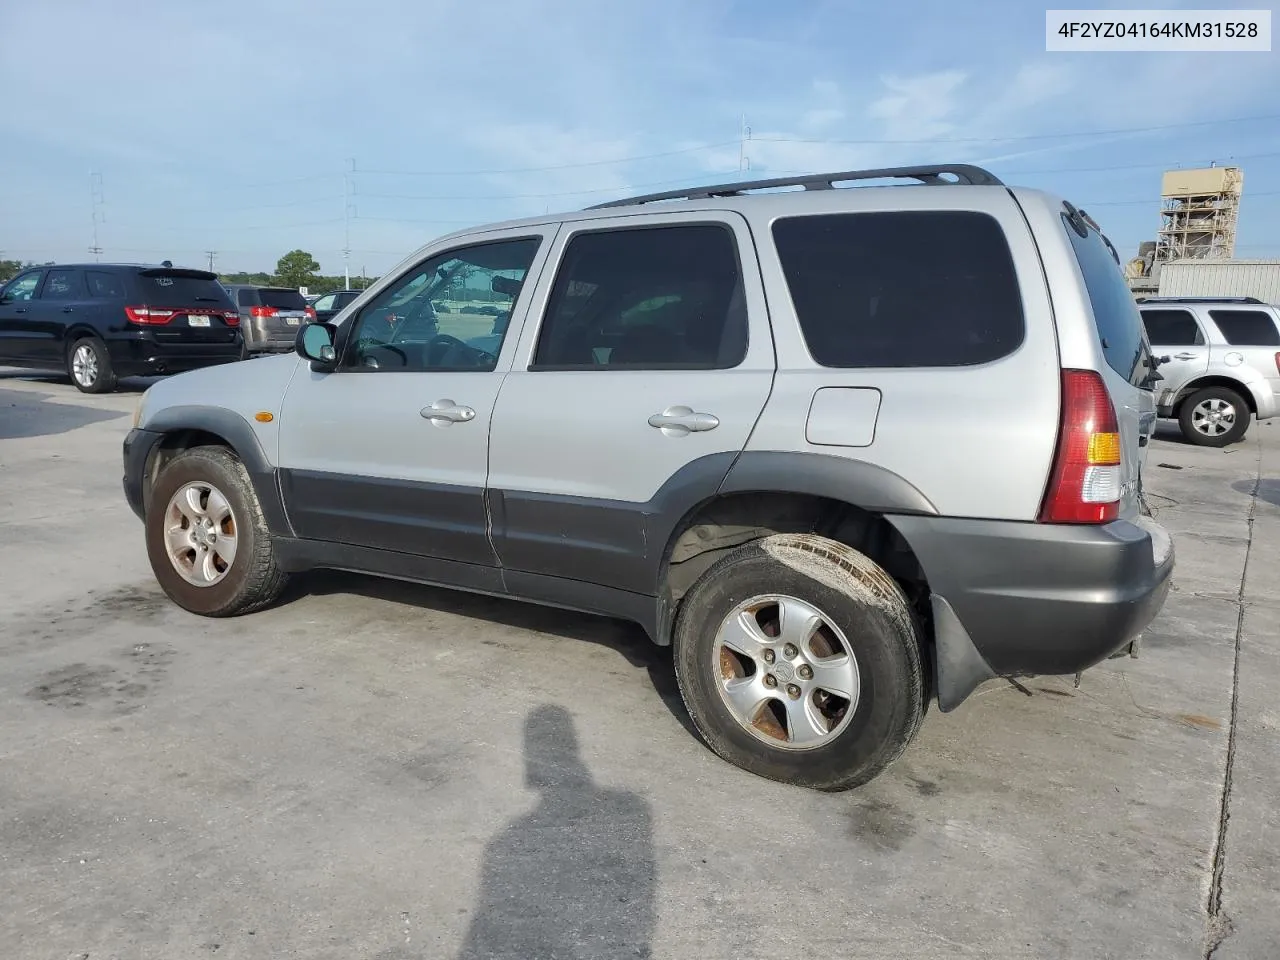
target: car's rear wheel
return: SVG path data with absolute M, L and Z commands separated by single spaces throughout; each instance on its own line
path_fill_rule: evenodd
M 82 392 L 93 394 L 109 392 L 115 389 L 117 382 L 109 354 L 104 343 L 96 337 L 85 337 L 77 340 L 68 348 L 66 356 L 67 372 L 74 385 Z
M 272 540 L 246 470 L 232 452 L 223 447 L 201 446 L 181 453 L 164 467 L 157 478 L 147 506 L 145 524 L 148 555 L 158 583 L 173 601 L 191 613 L 219 617 L 245 613 L 269 604 L 278 597 L 288 577 L 275 563 Z
M 1179 424 L 1184 438 L 1196 445 L 1223 447 L 1241 440 L 1247 431 L 1251 414 L 1248 405 L 1240 394 L 1226 387 L 1210 386 L 1196 392 L 1184 401 L 1179 412 Z
M 918 730 L 924 710 L 925 686 L 914 618 L 898 585 L 869 558 L 844 544 L 812 535 L 777 534 L 742 546 L 717 562 L 698 580 L 681 603 L 673 638 L 678 685 L 695 725 L 710 748 L 725 760 L 763 777 L 823 790 L 844 790 L 870 781 L 901 755 Z

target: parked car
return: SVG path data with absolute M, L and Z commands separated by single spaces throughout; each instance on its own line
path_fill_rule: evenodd
M 298 328 L 303 324 L 315 319 L 316 314 L 298 290 L 291 288 L 262 286 L 243 284 L 224 284 L 238 309 L 244 336 L 244 356 L 266 353 L 292 351 Z
M 292 573 L 320 566 L 359 571 L 632 619 L 674 653 L 676 681 L 696 728 L 718 755 L 758 775 L 825 790 L 868 782 L 907 748 L 931 699 L 950 712 L 990 677 L 1076 673 L 1126 649 L 1162 607 L 1175 560 L 1170 536 L 1141 509 L 1140 468 L 1155 414 L 1149 346 L 1111 244 L 1076 207 L 1042 191 L 1005 186 L 983 169 L 964 165 L 855 172 L 697 188 L 459 232 L 428 244 L 336 323 L 302 327 L 294 355 L 157 383 L 143 398 L 123 450 L 125 494 L 142 522 L 153 573 L 176 605 L 205 616 L 238 615 L 272 603 Z M 428 308 L 459 275 L 510 299 L 510 322 L 480 335 L 475 317 Z M 919 185 L 838 189 L 838 182 L 888 178 Z
M 1138 302 L 1152 350 L 1162 356 L 1157 404 L 1160 417 L 1177 419 L 1184 439 L 1198 445 L 1222 447 L 1243 439 L 1252 419 L 1265 420 L 1280 415 L 1280 309 L 1255 298 L 1168 298 L 1142 298 Z
M 203 270 L 148 265 L 91 263 L 41 266 L 20 272 L 0 289 L 0 363 L 38 369 L 65 370 L 79 391 L 90 393 L 113 391 L 120 377 L 166 374 L 237 360 L 241 352 L 240 318 L 214 274 Z
M 324 294 L 311 304 L 319 321 L 329 321 L 350 303 L 354 301 L 363 291 L 359 290 L 342 290 Z

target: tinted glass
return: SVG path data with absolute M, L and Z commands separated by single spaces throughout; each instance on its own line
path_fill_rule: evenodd
M 11 281 L 4 289 L 4 295 L 7 300 L 14 301 L 27 301 L 32 299 L 42 276 L 42 271 L 36 271 L 27 274 L 21 275 Z
M 1189 311 L 1177 309 L 1142 309 L 1141 315 L 1149 341 L 1153 346 L 1186 346 L 1201 345 L 1206 342 L 1195 318 Z
M 1063 226 L 1072 244 L 1092 306 L 1095 323 L 1106 362 L 1115 371 L 1136 386 L 1146 381 L 1150 368 L 1150 357 L 1139 311 L 1118 264 L 1101 236 L 1092 229 L 1082 238 L 1063 217 Z
M 90 296 L 95 298 L 118 299 L 125 297 L 124 283 L 122 278 L 117 274 L 101 271 L 87 271 L 86 276 Z
M 224 288 L 217 282 L 214 276 L 194 271 L 158 269 L 141 271 L 136 276 L 137 295 L 143 306 L 172 307 L 197 306 L 213 308 L 221 307 L 232 308 L 231 303 Z
M 240 288 L 236 293 L 236 301 L 239 307 L 248 307 L 257 305 L 256 291 L 252 289 Z
M 264 288 L 257 291 L 261 305 L 282 310 L 304 310 L 307 306 L 305 298 L 297 290 Z
M 1239 346 L 1280 346 L 1280 330 L 1270 315 L 1262 310 L 1211 310 L 1210 315 L 1228 344 Z
M 811 355 L 822 366 L 847 368 L 953 366 L 986 363 L 1008 355 L 1024 341 L 1024 322 L 1021 297 L 1008 244 L 997 221 L 988 215 L 960 210 L 822 215 L 782 218 L 774 224 L 773 235 L 797 316 Z
M 347 368 L 374 371 L 493 371 L 507 330 L 511 310 L 541 241 L 534 238 L 496 242 L 457 249 L 430 259 L 409 270 L 358 313 L 346 351 Z
M 548 304 L 535 355 L 533 369 L 726 369 L 742 363 L 747 348 L 747 318 L 735 242 L 729 229 L 716 225 L 681 226 L 592 232 L 577 235 L 567 245 Z
M 51 268 L 47 274 L 40 293 L 40 299 L 54 301 L 72 300 L 82 298 L 83 294 L 79 271 L 73 269 Z

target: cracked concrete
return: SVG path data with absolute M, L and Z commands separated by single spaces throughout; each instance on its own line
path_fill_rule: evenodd
M 1226 451 L 1189 448 L 1164 427 L 1151 449 L 1147 488 L 1179 551 L 1175 588 L 1135 659 L 1108 660 L 1082 679 L 1043 677 L 985 685 L 953 715 L 931 712 L 904 758 L 865 790 L 828 797 L 753 779 L 711 756 L 688 731 L 666 657 L 625 624 L 540 608 L 349 576 L 312 577 L 281 606 L 243 619 L 208 621 L 178 611 L 154 588 L 137 523 L 120 494 L 120 444 L 134 396 L 82 397 L 66 384 L 5 376 L 0 473 L 0 955 L 32 960 L 218 958 L 395 958 L 561 954 L 721 959 L 804 955 L 1185 960 L 1272 958 L 1279 938 L 1280 563 L 1280 428 L 1255 424 L 1246 442 Z

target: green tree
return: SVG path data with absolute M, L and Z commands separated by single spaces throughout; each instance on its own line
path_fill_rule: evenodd
M 295 287 L 309 286 L 315 282 L 320 265 L 309 253 L 300 249 L 296 249 L 281 257 L 277 263 L 276 274 L 279 282 L 285 286 Z
M 22 262 L 18 260 L 0 260 L 0 284 L 4 283 L 13 277 L 22 270 L 24 266 Z

